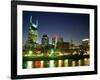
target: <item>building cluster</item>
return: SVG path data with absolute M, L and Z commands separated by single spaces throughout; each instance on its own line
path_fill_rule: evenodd
M 53 36 L 52 38 L 52 42 L 50 45 L 49 36 L 47 34 L 43 34 L 41 41 L 41 44 L 38 43 L 38 21 L 36 21 L 36 24 L 33 24 L 32 19 L 32 15 L 30 18 L 29 30 L 28 34 L 28 38 L 24 46 L 23 47 L 23 53 L 26 54 L 30 51 L 31 51 L 31 53 L 35 55 L 40 54 L 53 54 L 54 52 L 55 56 L 57 54 L 65 54 L 66 55 L 71 54 L 77 52 L 75 53 L 80 53 L 80 51 L 87 51 L 85 52 L 89 51 L 89 39 L 83 39 L 81 44 L 76 46 L 73 42 L 72 40 L 69 42 L 65 42 L 63 41 L 63 37 L 59 36 L 61 37 Z

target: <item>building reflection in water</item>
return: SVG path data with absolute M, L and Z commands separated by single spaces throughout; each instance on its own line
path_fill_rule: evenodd
M 32 69 L 33 68 L 32 65 L 33 62 L 31 61 L 27 61 L 27 67 L 28 69 Z
M 75 61 L 72 61 L 72 66 L 75 66 L 76 65 Z
M 58 60 L 58 67 L 62 67 L 62 60 Z
M 55 65 L 54 60 L 50 60 L 49 63 L 50 61 L 49 67 L 55 67 Z
M 67 67 L 68 65 L 68 59 L 64 60 L 64 66 Z
M 44 62 L 45 61 L 41 60 L 41 68 L 45 67 L 43 66 Z
M 37 68 L 46 68 L 50 67 L 48 68 L 59 67 L 69 67 L 82 66 L 89 66 L 90 64 L 90 58 L 83 58 L 85 59 L 81 59 L 77 61 L 73 60 L 71 61 L 67 59 L 63 60 L 48 60 L 34 61 L 30 61 L 24 62 L 24 68 L 28 69 Z
M 81 66 L 81 60 L 78 60 L 78 66 Z
M 90 64 L 90 59 L 88 58 L 84 58 L 84 65 L 89 66 Z

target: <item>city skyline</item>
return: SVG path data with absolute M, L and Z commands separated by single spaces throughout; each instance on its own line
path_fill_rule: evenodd
M 23 11 L 23 40 L 24 44 L 27 39 L 28 37 L 28 32 L 29 26 L 30 16 L 34 17 L 32 18 L 32 22 L 35 24 L 38 19 L 38 29 L 39 39 L 38 37 L 39 44 L 41 44 L 41 40 L 43 35 L 45 34 L 48 35 L 50 41 L 50 45 L 52 41 L 52 37 L 55 36 L 59 37 L 59 36 L 63 37 L 63 38 L 65 42 L 70 42 L 68 41 L 73 40 L 75 42 L 79 42 L 83 39 L 85 38 L 89 38 L 89 14 L 83 14 L 67 13 L 61 13 L 45 12 L 27 11 Z

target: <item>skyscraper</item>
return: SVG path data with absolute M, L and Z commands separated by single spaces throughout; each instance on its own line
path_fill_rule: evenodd
M 35 25 L 32 21 L 32 15 L 30 18 L 29 28 L 28 33 L 28 39 L 25 44 L 23 50 L 27 51 L 31 50 L 35 50 L 33 49 L 37 48 L 38 44 L 38 28 L 37 30 L 38 26 L 38 22 L 37 20 Z
M 63 37 L 58 37 L 57 42 L 57 49 L 61 51 L 63 50 Z
M 49 44 L 49 37 L 47 35 L 43 35 L 42 37 L 42 41 L 41 42 L 43 47 L 50 45 Z
M 57 43 L 63 43 L 63 37 L 58 37 L 58 39 Z
M 55 36 L 53 37 L 52 38 L 52 44 L 56 50 L 57 41 L 57 37 Z
M 32 43 L 38 43 L 38 28 L 37 30 L 38 25 L 38 21 L 37 20 L 35 25 L 32 21 L 32 17 L 31 15 L 30 19 L 29 32 L 28 39 L 32 41 Z

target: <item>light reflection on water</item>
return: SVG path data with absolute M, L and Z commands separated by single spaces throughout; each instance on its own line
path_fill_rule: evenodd
M 90 65 L 90 59 L 86 58 L 84 58 L 84 64 L 88 66 Z
M 73 62 L 72 60 L 72 66 L 75 66 L 76 65 L 74 60 Z
M 64 66 L 67 67 L 68 65 L 68 59 L 64 60 Z
M 68 67 L 69 65 L 69 60 L 67 59 L 65 60 L 56 60 L 42 61 L 44 60 L 38 61 L 30 61 L 24 62 L 24 64 L 22 65 L 26 66 L 24 68 L 30 69 L 35 68 L 39 68 L 52 67 Z M 90 59 L 89 58 L 85 58 L 82 60 L 78 60 L 77 62 L 74 60 L 71 61 L 71 65 L 72 67 L 75 66 L 89 66 L 90 64 Z
M 41 62 L 41 68 L 43 68 L 44 61 L 42 59 Z
M 62 60 L 58 60 L 58 67 L 62 67 Z
M 49 66 L 51 67 L 55 67 L 54 60 L 50 60 L 49 63 L 50 61 L 50 65 Z
M 33 61 L 27 61 L 27 68 L 30 69 L 32 68 L 32 65 Z
M 81 60 L 78 60 L 78 66 L 81 66 Z

